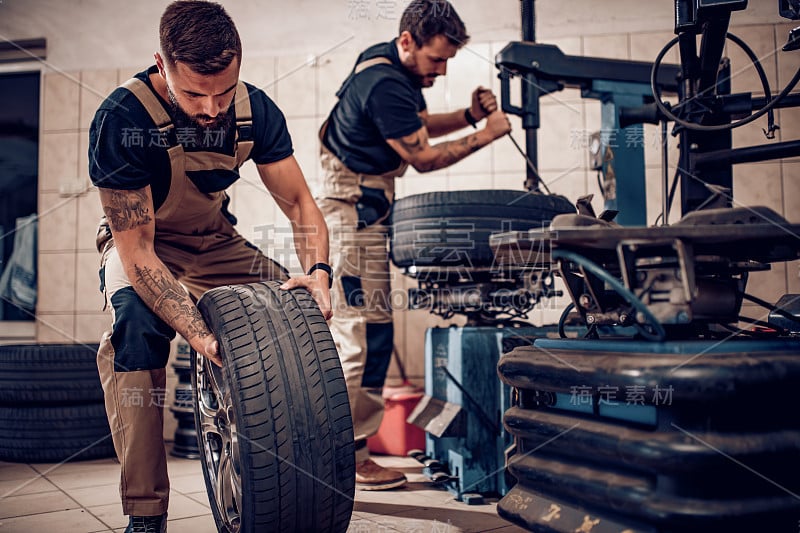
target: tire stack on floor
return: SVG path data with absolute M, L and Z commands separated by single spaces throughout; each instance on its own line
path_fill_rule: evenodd
M 497 369 L 502 381 L 516 390 L 517 403 L 505 412 L 503 421 L 507 431 L 515 437 L 516 451 L 508 463 L 508 471 L 518 482 L 497 505 L 500 516 L 531 531 L 557 533 L 581 531 L 626 533 L 796 532 L 800 515 L 800 420 L 797 416 L 797 391 L 800 387 L 800 347 L 794 339 L 671 340 L 661 343 L 624 339 L 537 339 L 532 346 L 521 346 L 502 356 Z
M 194 414 L 194 398 L 191 381 L 191 348 L 185 341 L 177 342 L 176 359 L 172 366 L 178 378 L 178 382 L 175 387 L 173 404 L 170 409 L 177 422 L 177 427 L 175 431 L 173 448 L 170 453 L 174 456 L 187 459 L 200 459 Z
M 115 455 L 103 399 L 103 393 L 96 364 L 97 345 L 53 345 L 0 345 L 0 460 L 14 462 L 49 463 L 111 457 Z

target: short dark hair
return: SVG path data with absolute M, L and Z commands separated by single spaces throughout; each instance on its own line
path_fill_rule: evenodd
M 216 74 L 228 67 L 234 59 L 241 60 L 242 49 L 239 34 L 231 18 L 220 4 L 201 0 L 178 0 L 168 6 L 161 17 L 159 31 L 161 50 L 167 62 L 173 66 L 178 61 L 186 64 L 191 70 L 200 74 Z
M 466 31 L 465 25 L 451 4 L 445 0 L 413 0 L 405 9 L 400 21 L 399 34 L 408 30 L 418 47 L 428 43 L 435 36 L 442 35 L 447 37 L 451 44 L 460 47 L 467 43 L 470 38 Z

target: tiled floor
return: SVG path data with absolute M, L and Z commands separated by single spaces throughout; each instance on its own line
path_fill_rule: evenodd
M 115 460 L 97 460 L 56 465 L 0 463 L 0 533 L 29 533 L 52 532 L 66 533 L 121 532 L 128 522 L 121 512 L 118 491 L 119 467 Z M 431 533 L 482 532 L 514 533 L 523 531 L 497 516 L 494 503 L 469 506 L 455 500 L 447 491 L 433 487 L 421 473 L 421 465 L 412 459 L 396 457 L 374 457 L 378 463 L 405 471 L 410 481 L 405 487 L 390 492 L 357 491 L 349 533 L 396 532 Z M 169 455 L 168 467 L 171 481 L 171 490 L 168 533 L 212 533 L 216 531 L 209 507 L 199 461 L 176 458 Z

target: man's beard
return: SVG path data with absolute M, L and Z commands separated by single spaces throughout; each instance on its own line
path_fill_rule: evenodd
M 423 74 L 418 71 L 416 62 L 404 65 L 411 75 L 411 77 L 415 83 L 419 88 L 427 88 L 433 86 L 435 80 L 438 75 L 436 74 Z
M 211 117 L 207 115 L 198 115 L 192 116 L 187 113 L 180 107 L 174 94 L 168 85 L 167 89 L 173 122 L 177 131 L 189 131 L 194 130 L 198 135 L 206 130 L 223 131 L 227 134 L 231 129 L 233 122 L 233 117 L 230 112 L 231 108 L 223 112 L 221 112 L 215 117 Z M 198 122 L 203 119 L 203 123 Z M 231 107 L 234 105 L 232 101 Z
M 424 75 L 417 77 L 417 82 L 421 88 L 428 88 L 433 86 L 438 75 Z

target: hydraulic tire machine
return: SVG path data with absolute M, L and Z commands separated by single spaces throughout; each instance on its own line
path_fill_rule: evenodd
M 732 149 L 731 130 L 767 115 L 766 139 L 774 138 L 773 109 L 798 105 L 800 98 L 792 91 L 800 78 L 800 69 L 774 98 L 760 62 L 745 42 L 727 31 L 732 13 L 747 8 L 747 0 L 678 0 L 675 4 L 675 38 L 660 51 L 649 72 L 651 91 L 635 106 L 630 99 L 610 112 L 625 130 L 637 122 L 673 123 L 680 150 L 677 173 L 669 191 L 665 160 L 661 225 L 647 228 L 623 213 L 632 208 L 643 214 L 641 182 L 629 183 L 625 177 L 631 160 L 601 140 L 606 210 L 620 210 L 619 225 L 608 211 L 598 218 L 588 209 L 555 218 L 549 228 L 492 235 L 490 239 L 498 264 L 547 268 L 562 278 L 572 302 L 561 317 L 584 325 L 583 339 L 540 339 L 505 354 L 498 365 L 501 380 L 515 391 L 514 404 L 504 415 L 504 426 L 517 444 L 506 470 L 517 482 L 497 505 L 500 515 L 533 531 L 671 532 L 716 531 L 793 531 L 800 516 L 800 424 L 794 392 L 800 384 L 800 295 L 789 294 L 768 303 L 746 293 L 749 272 L 769 269 L 771 263 L 800 259 L 800 224 L 791 224 L 768 207 L 733 207 L 732 165 L 800 155 L 800 139 Z M 512 43 L 497 56 L 498 65 L 533 86 L 578 85 L 590 97 L 593 89 L 580 79 L 560 79 L 558 69 L 547 67 L 554 51 L 532 43 Z M 743 48 L 762 79 L 764 97 L 731 93 L 731 63 L 722 56 L 726 39 Z M 662 101 L 665 91 L 663 57 L 677 43 L 682 61 L 676 78 L 678 101 L 674 106 Z M 681 186 L 681 221 L 666 225 L 676 186 Z M 744 299 L 764 306 L 764 316 L 754 319 L 740 316 Z M 800 19 L 800 2 L 778 2 L 782 16 Z M 583 72 L 580 59 L 566 57 L 553 63 Z M 535 96 L 516 111 L 536 118 Z M 796 29 L 780 54 L 798 48 Z
M 528 165 L 527 189 L 537 195 L 544 186 L 536 167 L 539 99 L 565 87 L 580 87 L 583 97 L 601 100 L 603 125 L 595 147 L 606 211 L 597 217 L 584 199 L 574 214 L 557 215 L 549 226 L 494 234 L 490 238 L 496 272 L 538 272 L 547 274 L 516 276 L 521 290 L 542 296 L 540 280 L 546 275 L 560 276 L 572 301 L 556 327 L 515 329 L 525 310 L 503 325 L 496 315 L 490 324 L 472 323 L 463 328 L 433 329 L 426 333 L 426 399 L 409 418 L 429 432 L 424 459 L 432 476 L 468 502 L 472 492 L 501 494 L 497 512 L 512 522 L 536 532 L 796 531 L 800 514 L 800 420 L 795 392 L 800 384 L 800 295 L 786 294 L 776 302 L 765 302 L 745 292 L 749 273 L 769 269 L 771 263 L 800 259 L 800 226 L 761 206 L 733 208 L 732 164 L 800 156 L 800 139 L 732 149 L 731 130 L 766 115 L 768 140 L 774 133 L 773 109 L 800 105 L 800 95 L 792 92 L 800 77 L 800 69 L 774 97 L 757 57 L 742 40 L 727 32 L 732 13 L 747 8 L 747 0 L 676 0 L 674 37 L 651 64 L 566 56 L 555 47 L 534 43 L 533 1 L 522 1 L 523 41 L 510 43 L 495 58 L 501 76 L 503 110 L 523 117 Z M 665 160 L 661 226 L 645 227 L 643 147 L 636 143 L 613 147 L 609 135 L 636 136 L 643 122 L 661 124 L 665 140 L 668 122 L 679 140 L 680 160 L 670 188 Z M 743 48 L 762 79 L 764 96 L 731 93 L 731 64 L 722 54 L 726 39 Z M 777 0 L 781 16 L 800 21 L 800 0 Z M 744 299 L 765 307 L 765 316 L 755 319 L 739 316 Z M 672 199 L 680 185 L 682 220 L 667 226 Z M 681 65 L 661 65 L 669 48 L 679 45 Z M 521 105 L 509 102 L 510 82 L 521 80 Z M 796 28 L 779 54 L 800 48 Z M 670 93 L 678 96 L 675 105 L 662 100 Z M 494 361 L 502 384 L 495 383 Z

